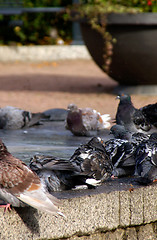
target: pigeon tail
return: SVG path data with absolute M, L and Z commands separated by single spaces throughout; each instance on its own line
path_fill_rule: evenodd
M 47 193 L 45 193 L 42 187 L 41 185 L 39 189 L 29 193 L 28 191 L 25 192 L 20 194 L 17 198 L 31 206 L 39 210 L 48 212 L 49 213 L 54 214 L 59 213 L 57 206 L 58 204 L 59 206 L 59 200 L 53 196 Z
M 109 128 L 111 124 L 110 123 L 109 121 L 111 120 L 110 114 L 105 114 L 101 115 L 101 116 L 104 126 L 104 128 Z

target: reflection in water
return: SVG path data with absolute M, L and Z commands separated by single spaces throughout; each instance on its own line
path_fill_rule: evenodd
M 26 162 L 28 164 L 31 157 L 36 154 L 46 154 L 68 159 L 73 153 L 78 146 L 85 143 L 91 139 L 91 137 L 83 137 L 73 136 L 71 132 L 65 129 L 64 122 L 45 122 L 44 124 L 31 128 L 27 129 L 13 130 L 0 130 L 0 137 L 4 142 L 8 148 L 9 151 L 15 156 Z M 101 136 L 105 140 L 109 139 L 108 131 L 105 135 Z

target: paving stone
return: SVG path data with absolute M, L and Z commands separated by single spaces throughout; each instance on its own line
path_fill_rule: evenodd
M 108 232 L 104 235 L 104 239 L 107 240 L 123 240 L 125 235 L 125 230 L 123 229 L 118 229 L 113 232 Z
M 120 226 L 128 226 L 130 223 L 131 214 L 130 210 L 130 206 L 131 200 L 130 201 L 131 193 L 128 191 L 121 191 L 120 194 Z
M 144 197 L 144 222 L 147 223 L 152 222 L 150 221 L 155 221 L 157 216 L 157 189 L 155 185 L 151 186 L 149 186 L 143 189 Z
M 138 225 L 142 224 L 144 220 L 143 217 L 143 203 L 144 205 L 143 198 L 143 188 L 139 189 L 141 190 L 137 189 L 133 189 L 135 190 L 129 193 L 131 194 L 130 200 L 131 198 L 130 206 L 130 210 L 131 214 L 130 219 L 130 224 L 133 225 Z
M 126 235 L 127 240 L 137 240 L 137 235 L 136 228 L 134 227 L 130 227 L 132 228 L 127 228 L 125 233 Z
M 143 226 L 142 225 L 139 229 L 138 234 L 138 240 L 155 240 L 157 239 L 157 235 L 154 231 L 153 228 L 153 224 L 148 224 Z

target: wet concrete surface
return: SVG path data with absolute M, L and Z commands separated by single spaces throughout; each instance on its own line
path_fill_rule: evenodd
M 92 137 L 83 137 L 75 136 L 69 131 L 65 129 L 65 125 L 64 121 L 52 121 L 50 122 L 44 122 L 40 125 L 25 129 L 11 130 L 0 130 L 0 137 L 4 142 L 8 148 L 9 151 L 15 156 L 19 158 L 28 164 L 31 157 L 36 154 L 54 155 L 54 156 L 68 159 L 79 146 L 81 144 L 87 143 Z M 110 139 L 109 130 L 105 130 L 103 133 L 99 134 L 104 140 Z

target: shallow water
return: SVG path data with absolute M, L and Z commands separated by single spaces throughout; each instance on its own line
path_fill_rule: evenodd
M 9 151 L 15 156 L 19 158 L 28 164 L 31 157 L 36 154 L 43 154 L 54 155 L 54 156 L 68 159 L 79 145 L 88 142 L 92 137 L 83 137 L 73 136 L 71 132 L 65 129 L 64 122 L 58 122 L 44 122 L 44 124 L 27 129 L 11 130 L 0 130 L 0 137 L 6 145 Z M 100 136 L 105 140 L 109 139 L 108 130 Z

